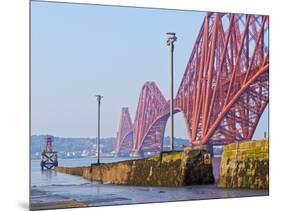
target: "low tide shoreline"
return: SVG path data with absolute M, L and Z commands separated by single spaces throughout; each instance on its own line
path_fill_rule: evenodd
M 32 197 L 33 199 L 30 208 L 32 210 L 38 210 L 53 209 L 70 208 L 87 207 L 87 204 L 85 203 L 79 202 L 73 199 L 68 198 L 57 195 L 52 196 L 47 193 L 49 192 L 44 191 L 40 191 L 32 189 L 31 192 Z
M 31 210 L 41 210 L 54 209 L 77 208 L 87 207 L 88 206 L 84 203 L 79 202 L 74 200 L 64 200 L 66 201 L 54 202 L 46 202 L 31 204 Z
M 152 203 L 159 203 L 173 201 L 187 201 L 207 199 L 229 198 L 238 197 L 269 196 L 268 190 L 233 189 L 217 188 L 216 185 L 202 185 L 183 187 L 148 187 L 132 186 L 118 185 L 102 184 L 96 183 L 98 184 L 87 184 L 79 186 L 64 186 L 36 187 L 32 188 L 32 197 L 31 210 L 56 209 L 65 208 L 88 207 L 95 207 L 109 205 L 116 205 Z

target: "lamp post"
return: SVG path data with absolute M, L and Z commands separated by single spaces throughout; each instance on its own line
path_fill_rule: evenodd
M 98 129 L 97 144 L 97 157 L 98 155 L 97 161 L 97 165 L 101 164 L 100 163 L 100 110 L 101 98 L 102 98 L 104 97 L 100 95 L 96 95 L 97 100 L 98 104 Z
M 170 114 L 171 120 L 170 137 L 170 148 L 172 152 L 174 149 L 174 123 L 173 112 L 174 108 L 173 101 L 174 97 L 173 88 L 173 58 L 174 46 L 174 42 L 177 40 L 176 33 L 171 32 L 167 32 L 169 33 L 166 33 L 168 37 L 167 40 L 167 46 L 170 46 Z

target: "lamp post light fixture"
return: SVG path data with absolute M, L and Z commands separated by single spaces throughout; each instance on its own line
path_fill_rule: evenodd
M 170 114 L 171 120 L 170 137 L 170 150 L 173 151 L 174 149 L 174 120 L 173 116 L 174 104 L 173 100 L 174 98 L 173 81 L 173 60 L 174 46 L 174 42 L 177 40 L 176 33 L 172 32 L 167 32 L 169 33 L 166 33 L 168 37 L 167 40 L 167 46 L 170 46 Z
M 101 164 L 100 163 L 100 109 L 101 99 L 104 97 L 100 95 L 96 95 L 97 100 L 98 104 L 98 129 L 97 144 L 97 165 Z

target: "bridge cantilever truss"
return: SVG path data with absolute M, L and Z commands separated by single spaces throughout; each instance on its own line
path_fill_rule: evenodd
M 260 15 L 213 13 L 207 13 L 196 40 L 184 74 L 175 99 L 173 100 L 175 109 L 174 112 L 182 112 L 186 126 L 186 130 L 188 138 L 192 144 L 227 144 L 237 140 L 239 141 L 251 139 L 261 116 L 269 100 L 269 52 L 268 39 L 269 17 Z M 166 101 L 155 83 L 150 82 L 145 84 L 142 90 L 136 114 L 133 131 L 134 135 L 133 151 L 137 152 L 144 151 L 158 151 L 162 148 L 164 131 L 169 115 L 169 105 L 170 101 Z
M 117 136 L 115 149 L 115 153 L 120 156 L 125 156 L 129 154 L 132 151 L 133 147 L 133 137 L 134 133 L 133 126 L 129 112 L 128 108 L 127 107 L 123 107 L 125 108 L 122 108 L 121 115 L 118 132 L 117 131 Z
M 205 144 L 209 141 L 220 142 L 230 142 L 236 140 L 244 140 L 252 138 L 254 132 L 259 119 L 264 109 L 268 102 L 268 79 L 269 61 L 268 38 L 268 16 L 263 16 L 232 14 L 208 13 L 205 17 L 204 21 L 196 41 L 178 92 L 176 98 L 176 104 L 181 107 L 186 120 L 189 137 L 192 143 L 196 143 Z
M 167 102 L 159 89 L 154 82 L 146 82 L 143 86 L 139 99 L 134 124 L 134 135 L 135 133 L 134 142 L 134 151 L 138 153 L 142 150 L 143 151 L 147 151 L 159 152 L 162 148 L 164 135 L 164 131 L 166 123 L 168 117 L 163 116 L 167 107 Z

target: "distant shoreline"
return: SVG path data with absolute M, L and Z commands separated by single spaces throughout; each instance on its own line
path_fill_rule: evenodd
M 57 158 L 59 159 L 66 160 L 77 159 L 92 158 L 98 158 L 96 157 L 89 156 L 87 157 L 74 157 L 64 158 L 66 157 L 62 158 Z M 115 156 L 102 156 L 99 158 L 115 158 Z M 34 158 L 36 159 L 33 158 L 29 160 L 34 161 L 40 161 L 40 158 Z M 128 157 L 123 157 L 126 158 Z M 128 158 L 130 158 L 129 156 Z

